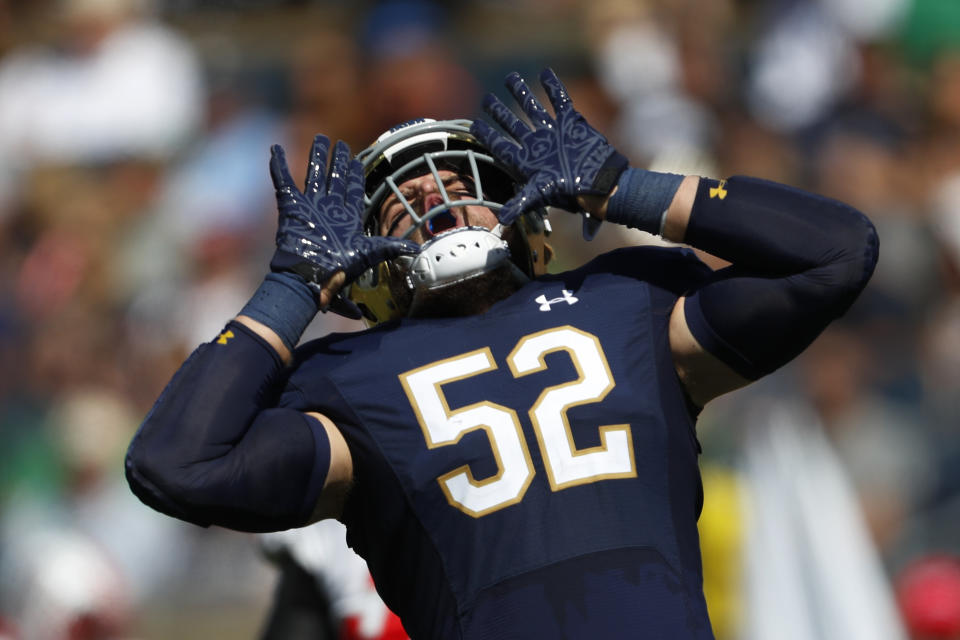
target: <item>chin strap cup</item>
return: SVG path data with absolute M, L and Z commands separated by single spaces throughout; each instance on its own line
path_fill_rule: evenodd
M 454 229 L 436 236 L 424 244 L 419 255 L 414 258 L 406 277 L 408 287 L 413 290 L 423 287 L 429 288 L 440 285 L 461 281 L 470 277 L 491 271 L 510 258 L 510 252 L 506 242 L 493 230 L 474 226 Z

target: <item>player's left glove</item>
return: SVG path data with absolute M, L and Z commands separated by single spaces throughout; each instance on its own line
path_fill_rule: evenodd
M 504 83 L 532 124 L 532 128 L 517 117 L 494 94 L 487 94 L 482 107 L 513 139 L 503 135 L 481 120 L 475 120 L 470 130 L 491 152 L 494 157 L 511 167 L 527 180 L 521 191 L 505 204 L 498 214 L 501 224 L 508 225 L 526 211 L 549 205 L 575 212 L 583 212 L 576 197 L 588 195 L 607 196 L 628 166 L 628 161 L 574 108 L 565 88 L 552 70 L 546 68 L 539 77 L 553 107 L 555 118 L 551 116 L 516 72 L 508 75 Z M 585 220 L 584 234 L 590 237 L 600 222 Z
M 270 264 L 273 272 L 292 272 L 301 277 L 313 291 L 319 305 L 320 296 L 337 272 L 343 272 L 346 277 L 341 286 L 348 284 L 370 267 L 403 254 L 417 254 L 421 248 L 416 243 L 398 238 L 365 236 L 362 229 L 362 213 L 364 190 L 364 177 L 362 164 L 351 156 L 350 148 L 342 141 L 338 141 L 333 150 L 333 157 L 327 173 L 329 138 L 318 134 L 313 143 L 304 191 L 300 192 L 290 175 L 283 148 L 277 144 L 271 148 L 270 172 L 276 190 L 279 218 L 276 240 L 276 250 Z M 360 310 L 338 292 L 331 302 L 330 310 L 355 319 L 361 318 Z

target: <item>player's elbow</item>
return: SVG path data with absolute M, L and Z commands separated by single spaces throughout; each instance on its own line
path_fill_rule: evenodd
M 162 419 L 156 414 L 149 417 L 128 449 L 125 462 L 127 479 L 132 491 L 145 504 L 165 514 L 202 526 L 215 525 L 247 532 L 274 531 L 305 525 L 317 501 L 316 494 L 323 485 L 329 458 L 316 472 L 314 460 L 318 448 L 304 418 L 290 422 L 290 414 L 300 417 L 300 413 L 285 409 L 271 409 L 261 413 L 237 441 L 224 443 L 211 436 L 199 443 L 183 435 L 201 432 L 197 423 L 181 423 L 171 418 Z
M 129 446 L 125 459 L 125 475 L 131 491 L 146 505 L 164 514 L 202 526 L 207 526 L 211 523 L 203 516 L 203 503 L 197 500 L 196 491 L 189 484 L 189 478 L 196 474 L 190 466 L 180 459 L 168 448 L 152 446 L 149 441 L 145 441 L 138 435 Z
M 875 269 L 879 256 L 879 238 L 875 227 L 867 217 L 858 211 L 850 209 L 851 222 L 836 239 L 838 249 L 835 260 L 829 262 L 824 270 L 829 292 L 825 297 L 838 311 L 838 315 L 842 315 L 853 303 L 867 285 Z

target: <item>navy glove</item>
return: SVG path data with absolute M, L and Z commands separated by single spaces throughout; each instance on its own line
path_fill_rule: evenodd
M 557 116 L 553 119 L 517 73 L 508 74 L 505 85 L 533 124 L 532 128 L 518 118 L 494 94 L 487 94 L 482 107 L 513 139 L 500 134 L 485 122 L 476 120 L 470 130 L 491 152 L 494 157 L 512 168 L 527 180 L 524 186 L 498 213 L 499 221 L 507 226 L 524 212 L 547 205 L 559 207 L 574 212 L 582 211 L 576 196 L 589 195 L 607 196 L 617 183 L 620 176 L 628 167 L 628 160 L 611 146 L 603 135 L 593 128 L 573 106 L 565 88 L 552 70 L 546 68 L 539 77 Z M 585 219 L 584 235 L 591 238 L 599 223 L 597 219 Z
M 345 285 L 351 282 L 364 271 L 383 261 L 405 254 L 419 254 L 420 247 L 414 242 L 397 238 L 364 236 L 362 228 L 364 180 L 362 163 L 352 157 L 348 146 L 340 140 L 335 146 L 329 172 L 325 172 L 330 143 L 326 136 L 318 135 L 313 141 L 304 191 L 298 189 L 290 175 L 283 148 L 275 144 L 271 149 L 270 173 L 276 190 L 279 218 L 276 240 L 277 249 L 270 263 L 271 270 L 278 273 L 291 272 L 303 279 L 313 292 L 319 304 L 320 292 L 334 274 L 341 271 L 346 275 Z M 355 319 L 362 316 L 356 305 L 338 293 L 330 305 L 330 310 Z

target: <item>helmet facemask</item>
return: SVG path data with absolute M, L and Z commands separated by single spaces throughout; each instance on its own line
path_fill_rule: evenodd
M 380 208 L 392 193 L 402 205 L 412 224 L 402 235 L 407 238 L 418 229 L 430 230 L 421 255 L 400 257 L 366 272 L 351 285 L 349 295 L 360 307 L 369 325 L 408 315 L 415 300 L 432 291 L 445 290 L 497 270 L 517 272 L 515 276 L 525 279 L 544 273 L 552 252 L 543 240 L 550 229 L 542 211 L 528 212 L 509 228 L 472 226 L 452 228 L 451 210 L 462 207 L 485 207 L 495 214 L 517 190 L 518 182 L 508 169 L 497 162 L 469 132 L 470 120 L 437 121 L 422 119 L 399 125 L 384 134 L 370 147 L 358 155 L 365 168 L 366 183 L 364 229 L 370 235 L 381 234 Z M 420 215 L 407 200 L 399 188 L 406 180 L 432 174 L 442 201 Z M 451 171 L 460 177 L 470 193 L 451 194 L 441 178 L 442 171 Z

